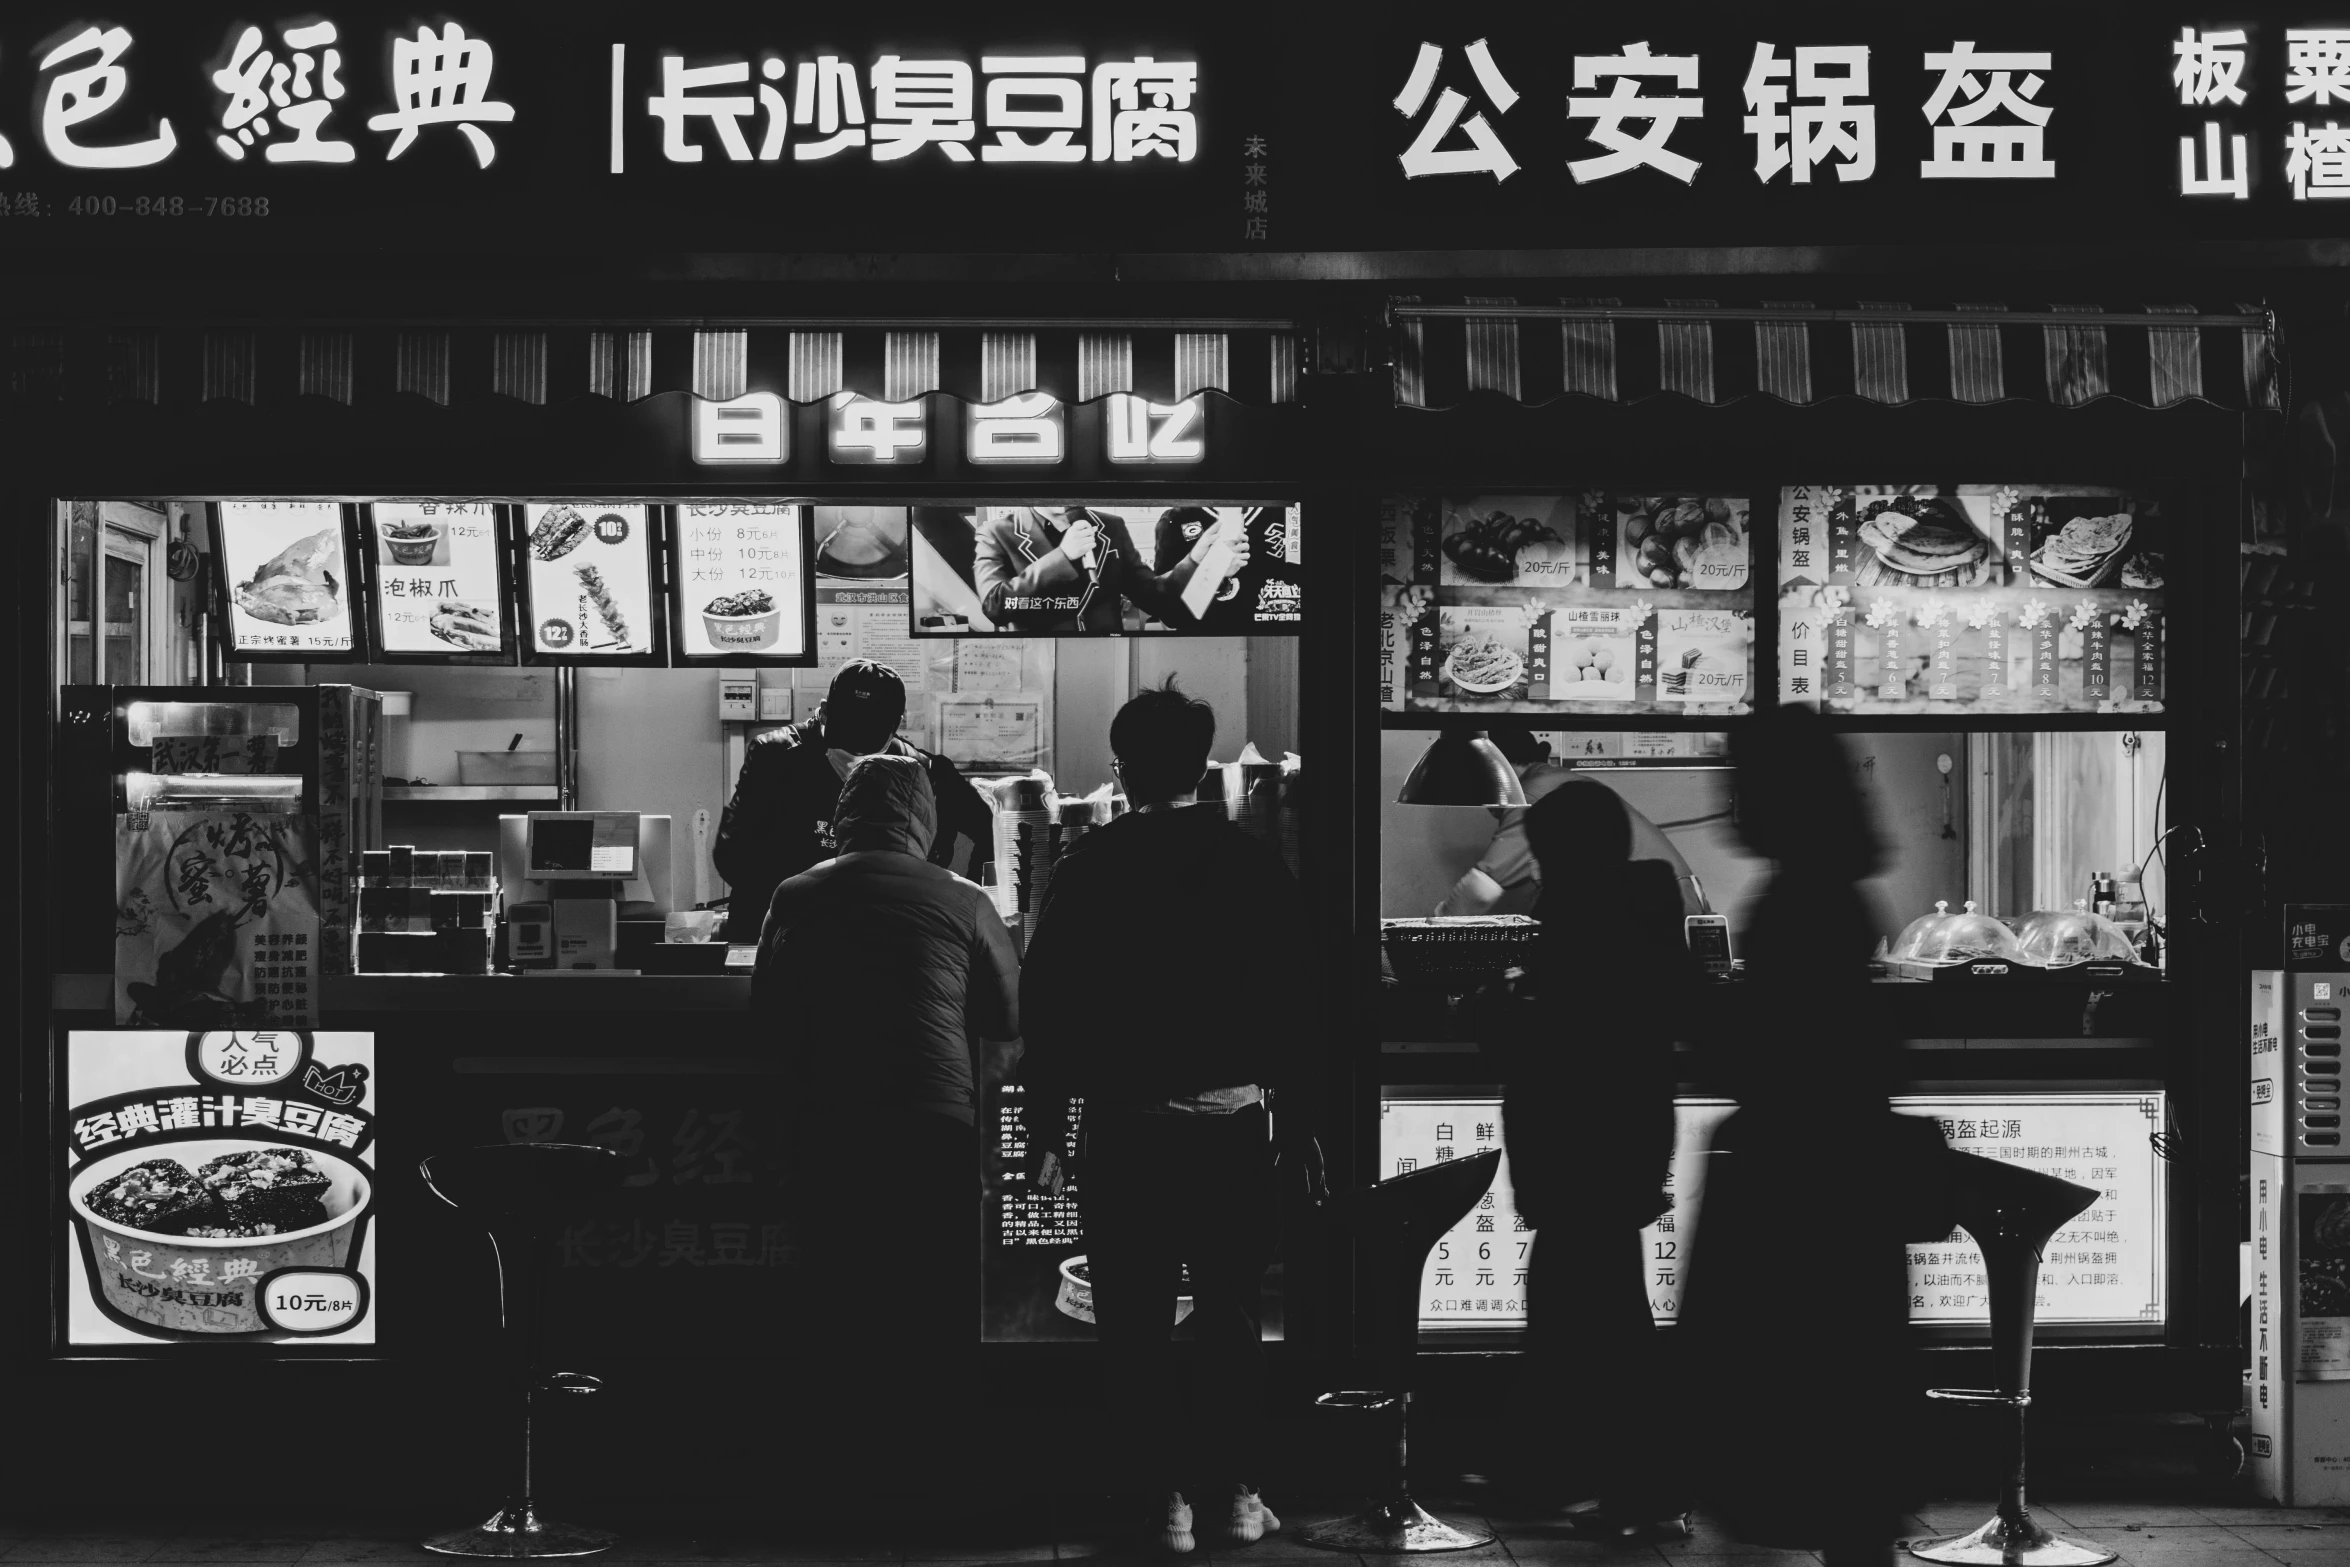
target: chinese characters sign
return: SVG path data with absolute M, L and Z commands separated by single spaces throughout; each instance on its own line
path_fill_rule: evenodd
M 216 506 L 220 574 L 232 656 L 325 656 L 353 654 L 357 646 L 351 603 L 353 592 L 342 507 L 334 502 L 286 501 L 225 501 Z
M 502 528 L 496 507 L 487 503 L 381 502 L 370 507 L 368 532 L 375 565 L 375 624 L 378 649 L 388 654 L 511 654 L 501 587 Z
M 316 819 L 304 814 L 137 810 L 116 817 L 115 1016 L 120 1023 L 147 1027 L 298 1026 L 314 1022 L 322 937 Z
M 2034 485 L 1863 486 L 1791 486 L 1780 495 L 1780 699 L 1851 712 L 2160 712 L 2164 706 L 2165 518 L 2157 502 L 2078 487 Z
M 642 504 L 577 501 L 526 504 L 523 509 L 529 646 L 534 654 L 589 658 L 643 658 L 656 653 L 652 508 Z
M 678 652 L 685 659 L 740 656 L 794 661 L 812 656 L 805 510 L 794 505 L 750 504 L 682 505 L 678 510 L 675 570 Z
M 66 1038 L 61 1136 L 66 1211 L 57 1216 L 65 1285 L 64 1343 L 69 1348 L 316 1341 L 340 1351 L 375 1343 L 374 1145 L 376 1104 L 372 1035 L 261 1029 L 76 1032 Z

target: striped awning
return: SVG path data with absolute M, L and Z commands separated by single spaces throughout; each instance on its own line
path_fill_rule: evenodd
M 836 321 L 634 326 L 616 323 L 398 326 L 309 323 L 145 330 L 108 326 L 19 329 L 8 334 L 0 394 L 17 401 L 198 405 L 224 400 L 258 405 L 318 397 L 348 405 L 394 396 L 414 396 L 447 407 L 492 397 L 545 406 L 591 396 L 629 404 L 660 393 L 689 392 L 717 401 L 765 391 L 808 404 L 844 391 L 896 403 L 939 392 L 983 404 L 1038 390 L 1072 404 L 1127 392 L 1170 403 L 1210 389 L 1254 405 L 1296 401 L 1305 334 L 1287 322 L 1116 321 L 1040 322 L 958 320 L 871 322 Z
M 1390 304 L 1396 402 L 1410 408 L 1446 408 L 1483 392 L 1534 405 L 1569 395 L 1626 403 L 1669 392 L 1712 406 L 1759 394 L 1802 406 L 1846 396 L 1892 406 L 1927 400 L 1984 405 L 2014 399 L 2075 406 L 2110 396 L 2154 409 L 2195 401 L 2235 408 L 2280 408 L 2274 318 L 2263 306 L 2238 305 L 2215 311 L 2182 304 L 2068 305 L 1862 303 L 1828 308 L 1807 300 L 1730 304 L 1715 300 L 1532 299 L 1471 297 L 1443 304 L 1399 297 Z

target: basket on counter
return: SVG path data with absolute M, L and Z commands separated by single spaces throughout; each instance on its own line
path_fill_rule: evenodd
M 1540 924 L 1526 915 L 1491 916 L 1396 919 L 1382 920 L 1382 944 L 1395 979 L 1405 985 L 1465 991 L 1499 977 L 1506 970 L 1529 960 Z

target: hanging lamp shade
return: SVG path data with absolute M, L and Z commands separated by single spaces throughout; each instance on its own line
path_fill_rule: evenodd
M 1441 731 L 1420 755 L 1397 796 L 1398 803 L 1425 805 L 1487 806 L 1522 806 L 1529 803 L 1515 767 L 1484 731 Z

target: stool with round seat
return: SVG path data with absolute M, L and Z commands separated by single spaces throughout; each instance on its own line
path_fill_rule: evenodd
M 1468 1214 L 1493 1183 L 1503 1155 L 1497 1149 L 1467 1158 L 1440 1162 L 1347 1194 L 1335 1205 L 1356 1234 L 1373 1277 L 1369 1311 L 1381 1384 L 1377 1390 L 1322 1394 L 1317 1405 L 1371 1415 L 1388 1427 L 1392 1440 L 1383 1440 L 1382 1472 L 1373 1479 L 1368 1506 L 1348 1517 L 1301 1532 L 1305 1544 L 1330 1550 L 1363 1553 L 1417 1553 L 1468 1549 L 1492 1542 L 1493 1534 L 1450 1524 L 1423 1511 L 1411 1497 L 1408 1480 L 1407 1418 L 1418 1345 L 1420 1290 L 1426 1258 L 1438 1239 Z
M 2096 1190 L 2011 1163 L 1956 1152 L 1947 1155 L 1959 1225 L 1973 1237 L 1984 1259 L 1990 1299 L 1993 1357 L 1998 1386 L 1993 1390 L 1934 1390 L 1929 1396 L 1993 1407 L 2008 1416 L 2005 1435 L 2006 1473 L 1994 1518 L 1966 1535 L 1911 1545 L 1913 1556 L 1950 1567 L 2095 1567 L 2115 1561 L 2118 1553 L 2054 1535 L 2031 1518 L 2025 1499 L 2026 1428 L 2034 1318 L 2041 1256 L 2055 1232 L 2099 1199 Z
M 533 1490 L 533 1415 L 541 1394 L 592 1394 L 602 1386 L 595 1378 L 571 1372 L 544 1373 L 540 1361 L 543 1294 L 540 1263 L 552 1225 L 566 1212 L 618 1191 L 625 1163 L 614 1150 L 588 1145 L 532 1143 L 476 1146 L 434 1155 L 419 1167 L 426 1184 L 439 1198 L 484 1225 L 492 1244 L 500 1292 L 501 1349 L 520 1394 L 521 1436 L 519 1473 L 505 1504 L 482 1524 L 426 1539 L 424 1548 L 446 1554 L 517 1559 L 582 1556 L 605 1550 L 617 1541 L 611 1532 L 552 1522 L 541 1515 Z

